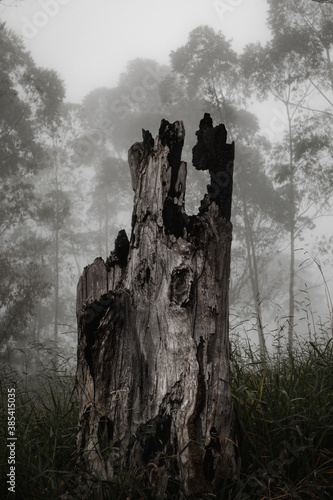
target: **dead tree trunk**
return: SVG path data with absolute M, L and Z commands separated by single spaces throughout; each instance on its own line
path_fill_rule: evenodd
M 85 269 L 79 282 L 77 295 L 78 347 L 77 385 L 80 401 L 78 448 L 81 459 L 103 478 L 110 480 L 116 475 L 122 459 L 136 469 L 155 463 L 161 471 L 176 473 L 182 480 L 187 494 L 197 496 L 208 490 L 223 477 L 232 477 L 235 470 L 234 449 L 232 438 L 233 417 L 229 368 L 228 297 L 232 227 L 230 222 L 234 145 L 225 143 L 227 135 L 224 125 L 213 127 L 211 117 L 206 114 L 197 133 L 197 144 L 193 149 L 193 165 L 199 169 L 210 169 L 211 181 L 197 216 L 188 217 L 184 211 L 185 188 L 187 168 L 181 157 L 185 133 L 182 121 L 171 124 L 163 119 L 155 142 L 149 132 L 143 131 L 143 142 L 135 144 L 129 151 L 129 161 L 135 193 L 131 240 L 127 239 L 125 231 L 120 231 L 115 243 L 115 249 L 105 263 L 101 257 Z

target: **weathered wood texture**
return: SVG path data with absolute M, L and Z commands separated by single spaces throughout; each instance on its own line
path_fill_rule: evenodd
M 77 296 L 78 342 L 77 386 L 80 400 L 78 447 L 82 461 L 96 471 L 102 478 L 111 480 L 118 472 L 122 458 L 136 469 L 153 462 L 163 471 L 176 471 L 182 479 L 188 495 L 199 496 L 221 478 L 234 475 L 233 417 L 229 367 L 228 298 L 232 228 L 230 218 L 234 146 L 226 143 L 226 132 L 223 124 L 214 128 L 209 115 L 205 115 L 197 132 L 198 142 L 193 151 L 193 163 L 197 168 L 210 170 L 212 180 L 197 216 L 187 217 L 184 208 L 187 165 L 180 160 L 185 133 L 182 122 L 169 123 L 163 119 L 155 141 L 149 132 L 143 132 L 143 142 L 135 144 L 129 151 L 129 161 L 135 193 L 130 243 L 124 230 L 119 233 L 114 249 L 106 263 L 100 258 L 85 269 L 79 282 Z

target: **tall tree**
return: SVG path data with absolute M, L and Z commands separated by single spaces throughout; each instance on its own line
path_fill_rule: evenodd
M 54 240 L 53 251 L 53 268 L 54 304 L 54 338 L 55 342 L 58 342 L 58 329 L 60 317 L 60 297 L 59 293 L 60 287 L 60 243 L 61 231 L 64 227 L 70 210 L 70 201 L 67 194 L 60 189 L 57 172 L 56 171 L 55 188 L 45 194 L 42 204 L 39 210 L 39 215 L 41 222 L 48 225 Z
M 321 171 L 313 169 L 306 172 L 303 168 L 306 162 L 298 153 L 299 144 L 305 139 L 299 127 L 307 100 L 315 88 L 322 95 L 323 93 L 315 82 L 318 74 L 322 74 L 324 58 L 324 50 L 318 39 L 313 36 L 310 29 L 299 29 L 294 18 L 292 23 L 290 16 L 290 6 L 294 2 L 270 2 L 269 21 L 272 28 L 272 39 L 264 48 L 260 44 L 247 46 L 242 56 L 244 72 L 249 85 L 254 82 L 258 97 L 262 99 L 270 94 L 284 106 L 286 115 L 286 130 L 282 143 L 275 148 L 276 155 L 276 180 L 284 189 L 288 215 L 286 225 L 289 233 L 290 255 L 289 284 L 289 311 L 288 344 L 292 350 L 295 310 L 295 244 L 300 230 L 312 223 L 311 219 L 327 204 L 327 196 L 321 200 L 317 198 L 317 207 L 311 218 L 305 216 L 313 205 L 313 201 L 306 207 L 301 208 L 301 200 L 310 200 L 314 187 L 321 186 L 321 192 L 325 192 L 325 176 L 321 175 Z M 323 136 L 319 141 L 321 126 L 312 133 L 318 139 L 317 146 L 325 144 L 328 148 L 327 137 Z M 304 183 L 304 176 L 308 180 L 310 174 L 312 181 L 312 188 L 310 183 Z M 318 161 L 318 155 L 312 157 L 312 161 Z
M 164 110 L 164 105 L 160 98 L 159 85 L 171 70 L 151 59 L 136 59 L 129 62 L 124 73 L 120 75 L 117 86 L 110 89 L 105 88 L 97 89 L 86 96 L 83 102 L 83 107 L 85 112 L 87 128 L 91 129 L 91 137 L 98 129 L 100 133 L 99 144 L 104 144 L 108 149 L 108 154 L 103 156 L 121 156 L 124 152 L 127 156 L 128 138 L 134 142 L 140 140 L 138 130 L 155 126 Z
M 309 83 L 314 96 L 321 97 L 323 104 L 332 108 L 333 104 L 333 80 L 332 59 L 333 37 L 333 7 L 329 5 L 322 5 L 318 6 L 309 0 L 281 0 L 275 1 L 269 0 L 268 20 L 273 36 L 272 41 L 277 51 L 286 56 L 293 52 L 298 54 L 300 63 L 298 68 L 299 76 Z M 323 106 L 319 109 L 312 103 L 311 107 L 318 112 L 324 112 Z M 305 104 L 295 102 L 294 106 Z
M 64 330 L 63 326 L 73 323 L 72 309 L 75 290 L 74 283 L 80 268 L 88 262 L 90 255 L 90 251 L 94 252 L 95 246 L 88 235 L 86 225 L 89 198 L 91 194 L 92 174 L 86 166 L 78 164 L 74 149 L 83 129 L 80 115 L 82 110 L 79 105 L 66 104 L 61 107 L 61 113 L 57 129 L 49 136 L 45 138 L 45 148 L 47 145 L 48 159 L 47 168 L 43 169 L 36 182 L 36 190 L 40 200 L 38 213 L 40 224 L 40 230 L 53 242 L 46 257 L 53 268 L 53 302 L 49 304 L 50 312 L 53 316 L 53 338 L 57 341 Z
M 231 42 L 226 40 L 222 33 L 215 33 L 213 29 L 207 26 L 200 26 L 191 32 L 187 43 L 176 51 L 172 52 L 171 56 L 172 68 L 180 77 L 191 99 L 200 101 L 202 105 L 209 109 L 214 117 L 225 123 L 231 138 L 237 142 L 235 161 L 235 171 L 236 185 L 234 200 L 234 215 L 236 247 L 238 236 L 242 238 L 240 245 L 246 249 L 245 264 L 244 269 L 248 275 L 251 285 L 251 293 L 257 319 L 257 328 L 261 353 L 264 358 L 266 352 L 262 318 L 260 284 L 258 257 L 258 248 L 255 243 L 256 239 L 256 225 L 259 221 L 255 214 L 260 213 L 263 217 L 260 224 L 261 231 L 268 230 L 267 219 L 274 217 L 279 221 L 279 210 L 275 214 L 268 206 L 266 200 L 278 198 L 278 194 L 274 192 L 273 184 L 269 182 L 263 166 L 262 158 L 258 151 L 263 141 L 258 134 L 259 128 L 257 119 L 254 115 L 245 109 L 246 95 L 239 58 L 231 46 Z M 256 191 L 258 186 L 262 188 L 260 197 Z M 250 142 L 255 144 L 254 148 L 249 147 Z M 267 223 L 262 224 L 264 217 Z M 273 203 L 275 209 L 277 204 Z
M 55 128 L 59 117 L 59 106 L 64 96 L 64 87 L 55 72 L 38 68 L 18 37 L 2 24 L 0 28 L 0 78 L 1 82 L 0 105 L 2 112 L 0 122 L 0 215 L 1 266 L 4 271 L 0 277 L 0 318 L 5 336 L 1 340 L 2 349 L 18 342 L 24 337 L 36 311 L 35 307 L 31 307 L 30 296 L 36 302 L 47 294 L 49 289 L 49 277 L 41 258 L 41 250 L 47 243 L 37 236 L 36 215 L 36 200 L 34 186 L 35 176 L 45 166 L 47 156 L 43 143 L 44 134 Z
M 115 237 L 113 230 L 118 224 L 120 217 L 128 219 L 128 228 L 130 223 L 130 206 L 132 193 L 129 188 L 130 178 L 127 166 L 127 156 L 128 142 L 133 143 L 140 140 L 140 128 L 153 128 L 163 112 L 165 105 L 160 97 L 159 86 L 170 70 L 154 61 L 149 59 L 136 59 L 129 62 L 124 73 L 120 75 L 118 85 L 112 89 L 105 88 L 97 89 L 86 96 L 82 106 L 82 119 L 83 129 L 74 146 L 77 164 L 86 165 L 94 174 L 89 195 L 89 209 L 88 213 L 90 228 L 90 234 L 95 233 L 96 253 L 107 256 L 111 248 L 111 244 Z M 109 212 L 105 210 L 106 206 L 110 208 Z

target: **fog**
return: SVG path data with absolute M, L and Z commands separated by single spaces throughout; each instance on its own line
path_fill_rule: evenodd
M 227 0 L 113 1 L 63 0 L 15 1 L 0 1 L 5 52 L 2 56 L 3 74 L 12 82 L 4 87 L 1 103 L 4 118 L 0 130 L 6 141 L 1 154 L 2 184 L 1 220 L 2 290 L 0 297 L 1 357 L 17 367 L 45 346 L 55 346 L 75 363 L 76 334 L 75 301 L 77 282 L 84 267 L 100 256 L 106 259 L 112 250 L 117 232 L 124 227 L 129 235 L 133 198 L 126 152 L 134 142 L 141 140 L 141 128 L 148 129 L 156 137 L 161 119 L 184 120 L 186 136 L 183 158 L 188 164 L 187 213 L 196 214 L 209 180 L 191 167 L 191 150 L 196 141 L 195 132 L 204 113 L 209 112 L 216 123 L 225 122 L 230 141 L 236 142 L 235 181 L 232 222 L 234 226 L 230 298 L 231 337 L 238 342 L 250 340 L 256 347 L 260 328 L 270 352 L 287 347 L 290 324 L 290 280 L 292 275 L 293 327 L 295 339 L 312 340 L 332 334 L 332 180 L 332 68 L 324 64 L 332 53 L 333 41 L 328 32 L 325 48 L 293 38 L 284 47 L 282 29 L 289 33 L 290 26 L 267 26 L 268 5 L 265 0 Z M 318 5 L 310 0 L 307 5 L 323 13 L 314 18 L 319 33 L 322 20 L 333 23 L 331 7 Z M 247 45 L 257 43 L 274 45 L 268 58 L 260 61 L 261 51 Z M 307 21 L 296 13 L 292 26 L 311 30 Z M 288 171 L 288 148 L 292 145 L 293 171 Z M 290 71 L 282 83 L 275 75 Z M 25 123 L 18 119 L 21 105 Z M 26 68 L 30 79 L 21 78 Z M 15 159 L 8 163 L 7 152 Z M 23 54 L 30 52 L 31 61 Z
M 152 58 L 163 64 L 168 64 L 171 50 L 175 50 L 186 42 L 189 32 L 200 25 L 208 24 L 216 30 L 222 30 L 227 38 L 234 40 L 233 45 L 239 51 L 248 43 L 259 40 L 264 41 L 269 37 L 265 19 L 267 7 L 265 0 L 237 1 L 226 2 L 198 0 L 169 1 L 167 8 L 164 2 L 149 0 L 142 2 L 131 0 L 120 2 L 101 0 L 95 3 L 88 0 L 39 0 L 26 0 L 22 1 L 2 0 L 0 14 L 3 21 L 21 37 L 38 65 L 56 70 L 65 83 L 67 100 L 71 102 L 80 102 L 91 91 L 100 87 L 116 85 L 120 74 L 125 70 L 127 62 L 136 58 Z

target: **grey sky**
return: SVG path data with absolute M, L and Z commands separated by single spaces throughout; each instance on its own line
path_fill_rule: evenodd
M 186 43 L 189 32 L 201 24 L 207 24 L 224 33 L 228 39 L 233 39 L 233 48 L 239 52 L 246 43 L 267 39 L 268 34 L 266 23 L 266 12 L 267 6 L 265 0 L 171 0 L 167 2 L 158 0 L 96 0 L 24 0 L 11 7 L 12 1 L 0 7 L 1 19 L 18 34 L 23 37 L 27 48 L 32 54 L 38 65 L 55 69 L 64 81 L 67 89 L 67 99 L 73 102 L 79 102 L 87 93 L 96 88 L 104 86 L 111 87 L 116 84 L 120 73 L 124 70 L 127 62 L 135 57 L 142 57 L 155 59 L 162 63 L 169 63 L 169 52 Z

